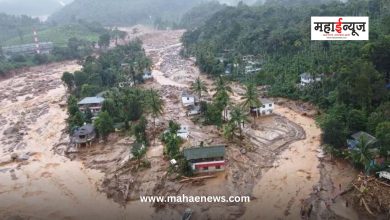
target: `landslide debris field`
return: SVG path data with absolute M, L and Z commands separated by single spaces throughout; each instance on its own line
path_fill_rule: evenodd
M 1 159 L 0 166 L 0 198 L 0 217 L 18 216 L 36 218 L 63 218 L 72 219 L 79 217 L 100 219 L 105 218 L 122 219 L 139 213 L 138 219 L 147 219 L 151 217 L 158 219 L 178 219 L 188 206 L 194 211 L 193 219 L 236 219 L 242 215 L 242 219 L 267 217 L 275 219 L 297 218 L 303 200 L 309 197 L 313 189 L 320 179 L 319 161 L 317 157 L 321 132 L 312 119 L 303 115 L 312 113 L 312 109 L 287 108 L 288 102 L 277 100 L 276 113 L 272 116 L 258 118 L 255 122 L 247 124 L 244 129 L 245 138 L 240 146 L 226 142 L 215 126 L 200 126 L 187 117 L 179 99 L 182 89 L 188 89 L 192 81 L 199 76 L 207 83 L 209 90 L 213 87 L 213 81 L 200 74 L 192 59 L 184 59 L 179 56 L 181 46 L 180 38 L 184 31 L 157 31 L 140 27 L 138 36 L 143 40 L 146 52 L 154 60 L 153 81 L 147 82 L 144 87 L 158 89 L 165 102 L 165 114 L 156 121 L 158 128 L 164 129 L 170 119 L 190 128 L 190 137 L 185 146 L 198 145 L 202 140 L 206 144 L 227 144 L 226 158 L 227 164 L 226 171 L 211 179 L 195 182 L 179 183 L 176 175 L 168 173 L 169 162 L 163 158 L 163 145 L 157 140 L 153 142 L 147 153 L 147 160 L 151 162 L 151 169 L 135 169 L 136 163 L 131 160 L 130 146 L 134 140 L 117 134 L 111 135 L 107 144 L 97 143 L 88 148 L 82 148 L 79 152 L 63 155 L 69 140 L 65 131 L 66 110 L 59 105 L 66 99 L 65 90 L 59 78 L 64 71 L 74 72 L 81 67 L 74 62 L 68 62 L 32 68 L 12 78 L 0 82 L 1 109 L 0 122 Z M 249 195 L 253 199 L 250 204 L 231 203 L 183 204 L 139 204 L 139 195 L 182 195 Z M 239 84 L 233 84 L 233 100 L 238 103 L 244 90 Z M 211 99 L 213 92 L 205 93 L 205 99 Z M 268 211 L 260 214 L 259 209 Z

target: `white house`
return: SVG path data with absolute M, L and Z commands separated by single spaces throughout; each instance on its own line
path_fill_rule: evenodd
M 195 96 L 190 94 L 186 91 L 183 91 L 181 97 L 183 106 L 186 107 L 192 106 L 195 105 L 196 100 Z
M 300 75 L 300 82 L 301 86 L 304 86 L 312 83 L 321 81 L 321 76 L 315 76 L 309 73 L 304 73 Z
M 269 115 L 273 113 L 275 105 L 274 102 L 268 99 L 262 98 L 260 98 L 260 100 L 262 104 L 260 107 L 256 108 L 252 108 L 251 110 L 253 113 L 254 111 L 256 115 L 259 116 Z
M 183 126 L 182 124 L 180 128 L 177 132 L 177 136 L 181 137 L 182 139 L 187 140 L 189 136 L 189 132 L 190 134 L 188 126 Z
M 146 80 L 153 79 L 152 73 L 150 72 L 151 71 L 145 70 L 142 77 L 144 81 L 145 80 L 146 82 Z

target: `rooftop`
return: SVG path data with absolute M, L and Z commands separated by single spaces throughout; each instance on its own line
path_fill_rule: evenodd
M 74 136 L 79 136 L 88 135 L 94 132 L 95 130 L 94 126 L 90 124 L 87 124 L 83 126 L 78 129 L 74 132 Z
M 361 137 L 364 137 L 368 142 L 368 143 L 372 144 L 370 143 L 374 143 L 378 140 L 375 137 L 363 131 L 361 131 L 356 133 L 350 136 L 357 141 L 360 140 Z
M 104 102 L 104 98 L 102 97 L 87 97 L 85 98 L 78 103 L 78 105 L 96 104 L 100 104 Z
M 214 146 L 197 147 L 187 148 L 183 149 L 183 153 L 187 160 L 203 159 L 219 157 L 224 157 L 225 153 L 225 145 L 216 145 Z
M 187 91 L 186 90 L 182 91 L 182 92 L 181 96 L 184 97 L 193 97 L 195 96 L 191 94 Z
M 189 131 L 188 126 L 183 126 L 183 124 L 177 132 L 178 133 L 188 133 L 188 129 Z
M 265 98 L 261 98 L 259 99 L 263 105 L 266 104 L 270 104 L 275 103 L 273 101 Z

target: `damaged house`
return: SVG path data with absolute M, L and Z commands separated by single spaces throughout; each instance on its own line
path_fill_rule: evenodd
M 72 136 L 72 140 L 76 145 L 76 147 L 78 147 L 82 145 L 88 145 L 90 146 L 93 141 L 94 141 L 96 137 L 96 133 L 95 128 L 94 126 L 90 124 L 87 124 L 83 126 L 74 131 Z

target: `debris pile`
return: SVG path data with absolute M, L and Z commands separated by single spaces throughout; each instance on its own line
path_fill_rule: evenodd
M 352 198 L 356 206 L 364 207 L 364 208 L 370 215 L 375 216 L 384 214 L 390 216 L 390 183 L 382 181 L 376 178 L 371 176 L 359 175 L 357 179 L 352 183 L 353 189 L 351 193 Z

